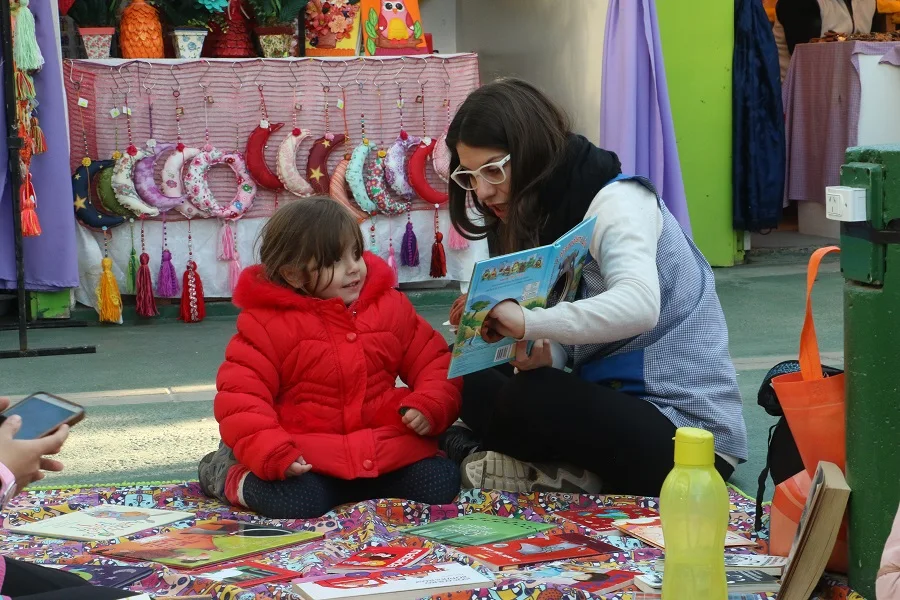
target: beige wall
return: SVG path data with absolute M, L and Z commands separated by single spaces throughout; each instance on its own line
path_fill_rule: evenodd
M 444 54 L 457 52 L 457 30 L 456 23 L 457 13 L 456 0 L 420 0 L 420 8 L 424 25 L 425 31 L 432 34 L 434 49 Z
M 574 129 L 596 143 L 599 139 L 600 101 L 604 29 L 608 0 L 458 0 L 456 22 L 457 52 L 478 52 L 483 84 L 501 75 L 517 76 L 536 84 L 564 107 L 572 118 Z M 423 5 L 438 2 L 452 4 L 453 0 L 424 0 Z

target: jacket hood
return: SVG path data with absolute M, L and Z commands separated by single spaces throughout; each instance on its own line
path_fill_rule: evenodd
M 265 275 L 262 265 L 257 264 L 243 270 L 233 295 L 233 303 L 240 309 L 292 309 L 310 311 L 318 310 L 325 303 L 343 303 L 339 298 L 325 300 L 301 294 L 291 289 L 272 282 Z M 365 252 L 363 258 L 367 268 L 367 276 L 359 297 L 354 304 L 359 310 L 373 303 L 389 290 L 393 288 L 394 278 L 392 270 L 381 258 L 369 252 Z

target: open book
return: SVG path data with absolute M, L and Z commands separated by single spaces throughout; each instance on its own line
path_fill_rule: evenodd
M 515 340 L 507 338 L 491 342 L 484 322 L 491 310 L 503 300 L 513 300 L 525 309 L 553 307 L 557 302 L 574 300 L 584 267 L 592 258 L 589 253 L 589 245 L 596 218 L 592 217 L 577 225 L 553 244 L 479 261 L 475 264 L 466 302 L 458 328 L 448 376 L 452 378 L 510 362 L 514 358 Z

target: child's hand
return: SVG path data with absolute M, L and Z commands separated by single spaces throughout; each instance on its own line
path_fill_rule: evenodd
M 431 430 L 431 425 L 424 415 L 419 411 L 412 408 L 407 408 L 404 413 L 402 419 L 406 426 L 422 436 L 428 435 Z
M 312 469 L 312 465 L 308 464 L 302 456 L 299 456 L 296 461 L 291 464 L 285 472 L 285 476 L 288 477 L 298 476 L 308 472 Z

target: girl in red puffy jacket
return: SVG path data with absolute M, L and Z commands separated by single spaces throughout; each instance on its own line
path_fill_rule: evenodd
M 342 206 L 328 197 L 297 200 L 278 209 L 263 229 L 259 264 L 243 270 L 232 300 L 242 311 L 218 375 L 214 410 L 222 438 L 220 449 L 201 460 L 198 474 L 205 493 L 272 518 L 313 518 L 340 504 L 382 497 L 403 498 L 432 504 L 451 503 L 459 491 L 459 471 L 454 462 L 439 456 L 436 438 L 456 420 L 460 405 L 461 381 L 446 379 L 450 356 L 446 340 L 418 315 L 406 296 L 393 288 L 394 273 L 382 259 L 363 251 L 363 239 L 355 218 Z M 396 386 L 398 376 L 408 387 Z

